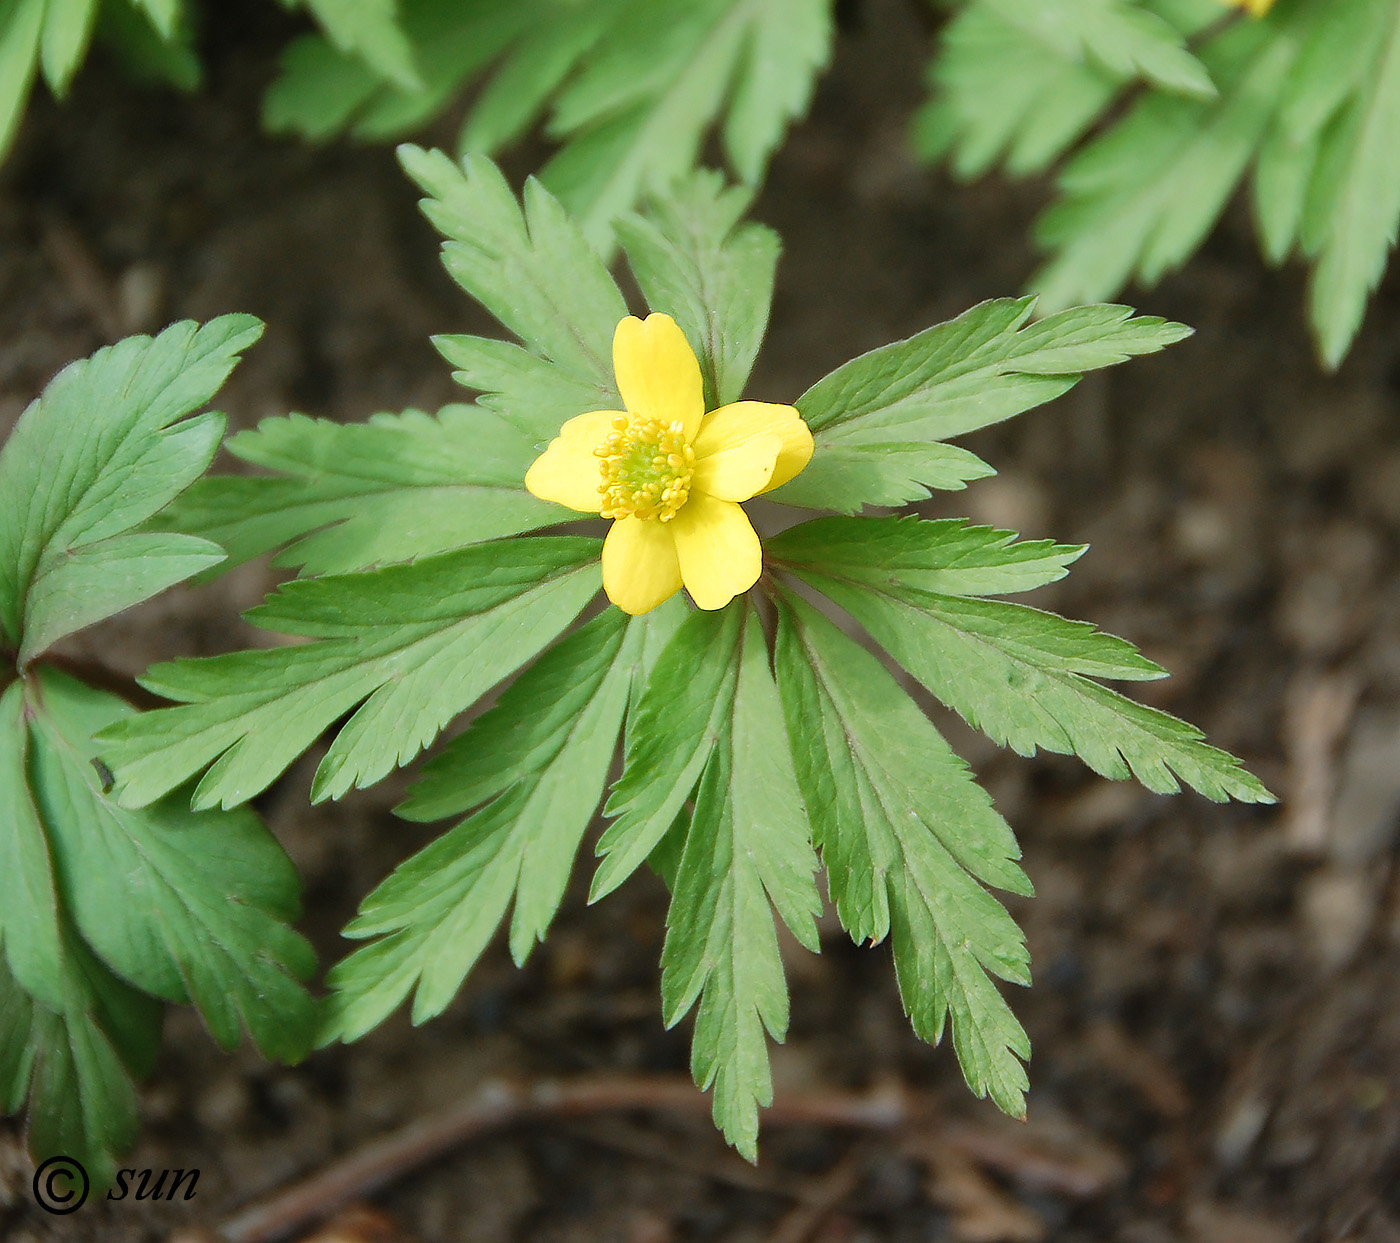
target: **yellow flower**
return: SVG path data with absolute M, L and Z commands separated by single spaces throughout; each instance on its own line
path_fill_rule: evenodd
M 666 314 L 650 314 L 645 321 L 629 316 L 618 323 L 613 342 L 614 372 L 626 411 L 595 411 L 571 418 L 528 471 L 524 485 L 537 497 L 614 520 L 602 549 L 603 585 L 611 602 L 632 615 L 649 612 L 684 586 L 701 609 L 716 610 L 756 584 L 762 569 L 761 542 L 739 503 L 790 480 L 806 466 L 813 453 L 812 435 L 794 407 L 751 401 L 736 402 L 706 413 L 698 360 L 678 325 Z
M 1223 0 L 1226 4 L 1236 7 L 1247 9 L 1254 17 L 1263 17 L 1274 4 L 1275 0 Z

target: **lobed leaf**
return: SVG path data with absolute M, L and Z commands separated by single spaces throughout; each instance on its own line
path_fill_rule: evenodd
M 1058 545 L 1049 540 L 1019 541 L 1014 533 L 955 519 L 928 520 L 914 515 L 875 518 L 823 517 L 791 527 L 765 542 L 765 552 L 772 560 L 795 567 L 807 568 L 852 584 L 895 591 L 906 586 L 933 593 L 966 596 L 1002 595 L 1027 591 L 1061 579 L 1088 547 Z
M 300 984 L 315 968 L 311 947 L 287 925 L 299 915 L 299 878 L 284 852 L 252 813 L 193 813 L 173 798 L 139 812 L 124 810 L 104 795 L 93 761 L 96 751 L 90 737 L 112 722 L 135 717 L 135 711 L 113 696 L 89 688 L 53 670 L 42 669 L 37 678 L 38 709 L 32 713 L 30 771 L 36 805 L 46 829 L 61 892 L 78 931 L 108 966 L 145 992 L 172 1002 L 196 1004 L 218 1043 L 231 1051 L 246 1028 L 265 1057 L 296 1061 L 307 1053 L 314 1023 L 313 1003 Z
M 378 1024 L 412 992 L 414 1022 L 421 1022 L 447 1007 L 514 900 L 509 946 L 518 965 L 544 936 L 561 901 L 583 835 L 596 811 L 618 741 L 632 676 L 649 622 L 608 609 L 548 652 L 506 691 L 499 702 L 432 763 L 401 813 L 417 820 L 451 815 L 489 799 L 489 803 L 404 863 L 366 899 L 344 935 L 375 939 L 336 966 L 328 978 L 336 992 L 327 1008 L 325 1038 L 352 1040 Z
M 969 1086 L 977 1096 L 989 1096 L 1008 1114 L 1024 1116 L 1027 1078 L 1019 1060 L 1030 1057 L 1029 1039 L 987 975 L 1029 985 L 1029 957 L 1023 936 L 1000 903 L 981 887 L 984 883 L 1027 895 L 1032 893 L 1013 834 L 964 764 L 880 663 L 804 602 L 786 594 L 779 600 L 778 681 L 798 776 L 839 917 L 855 942 L 892 939 L 896 971 L 905 1010 L 921 1038 L 937 1044 L 951 1015 L 954 1046 Z
M 816 864 L 761 627 L 748 604 L 738 602 L 725 612 L 740 615 L 742 647 L 732 705 L 704 768 L 676 873 L 662 958 L 663 1011 L 669 1027 L 698 1005 L 692 1042 L 691 1070 L 698 1087 L 714 1090 L 713 1115 L 726 1137 L 747 1159 L 756 1160 L 759 1106 L 771 1103 L 772 1088 L 765 1034 L 781 1042 L 788 1023 L 788 1000 L 773 914 L 774 909 L 803 946 L 819 950 L 815 921 L 821 903 L 813 881 Z
M 447 722 L 543 648 L 574 618 L 598 588 L 597 541 L 577 537 L 553 537 L 482 544 L 382 570 L 292 582 L 248 616 L 257 623 L 280 633 L 310 637 L 314 642 L 155 666 L 141 681 L 179 705 L 123 721 L 103 731 L 104 755 L 117 775 L 122 804 L 141 807 L 208 768 L 194 795 L 194 807 L 233 806 L 258 794 L 338 718 L 355 708 L 318 767 L 312 795 L 317 801 L 374 783 L 427 745 Z
M 1189 335 L 1190 329 L 1156 317 L 1136 316 L 1129 307 L 1106 305 L 1077 307 L 1028 324 L 1035 298 L 991 300 L 913 337 L 869 352 L 833 371 L 799 398 L 796 406 L 814 433 L 816 453 L 801 475 L 770 494 L 780 502 L 852 513 L 865 505 L 892 505 L 925 498 L 930 487 L 955 488 L 993 472 L 972 453 L 936 442 L 1009 418 L 1069 391 L 1085 371 L 1113 365 L 1136 355 L 1153 353 Z
M 628 729 L 622 775 L 613 787 L 604 811 L 614 821 L 601 836 L 596 851 L 600 859 L 589 896 L 594 903 L 617 887 L 649 857 L 691 797 L 714 748 L 733 702 L 743 626 L 741 609 L 693 612 L 677 629 L 657 658 L 640 694 Z
M 523 477 L 538 448 L 518 429 L 484 408 L 451 404 L 432 416 L 418 410 L 372 416 L 367 423 L 346 425 L 299 415 L 264 420 L 255 431 L 238 433 L 225 445 L 237 458 L 279 473 L 271 476 L 214 475 L 199 480 L 161 516 L 161 524 L 213 541 L 227 552 L 225 569 L 277 548 L 276 565 L 298 566 L 303 574 L 340 574 L 418 558 L 558 522 L 558 509 L 524 492 Z
M 1029 756 L 1038 748 L 1078 756 L 1098 774 L 1118 781 L 1132 775 L 1156 793 L 1175 793 L 1181 780 L 1213 801 L 1273 802 L 1273 796 L 1232 756 L 1206 744 L 1200 731 L 1183 721 L 1127 699 L 1088 679 L 1094 677 L 1139 679 L 1162 676 L 1163 671 L 1122 641 L 1052 615 L 1010 604 L 947 597 L 909 587 L 878 591 L 860 587 L 802 569 L 797 574 L 853 615 L 891 656 L 940 700 L 997 742 Z
M 177 323 L 155 338 L 130 337 L 62 370 L 23 415 L 0 453 L 0 631 L 19 647 L 21 667 L 62 636 L 158 592 L 222 556 L 207 541 L 158 533 L 126 534 L 168 504 L 204 471 L 217 449 L 223 426 L 221 415 L 186 417 L 213 397 L 244 349 L 260 337 L 262 325 L 250 316 L 224 316 L 201 327 L 191 322 Z
M 684 330 L 701 363 L 709 411 L 740 399 L 767 329 L 780 242 L 775 232 L 755 223 L 740 223 L 752 199 L 752 192 L 738 187 L 726 188 L 721 174 L 706 169 L 674 185 L 668 194 L 652 199 L 647 214 L 622 217 L 616 230 L 636 279 L 652 309 L 669 313 Z

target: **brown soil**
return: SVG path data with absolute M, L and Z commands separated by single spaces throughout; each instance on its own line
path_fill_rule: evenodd
M 1238 809 L 1099 781 L 1074 762 L 1011 756 L 948 724 L 1021 836 L 1039 897 L 1015 904 L 1033 945 L 1037 986 L 1012 1000 L 1035 1040 L 1029 1125 L 1005 1127 L 963 1088 L 950 1051 L 917 1043 L 901 1017 L 886 950 L 856 950 L 830 926 L 821 958 L 792 955 L 793 1030 L 774 1062 L 782 1088 L 820 1094 L 896 1082 L 936 1103 L 935 1118 L 898 1136 L 802 1127 L 769 1130 L 757 1172 L 728 1155 L 704 1121 L 667 1112 L 521 1125 L 471 1144 L 405 1179 L 377 1200 L 405 1239 L 426 1241 L 1019 1240 L 1227 1243 L 1400 1240 L 1400 888 L 1395 880 L 1400 793 L 1400 283 L 1387 281 L 1342 371 L 1321 375 L 1302 324 L 1302 272 L 1266 273 L 1238 209 L 1185 272 L 1133 301 L 1198 327 L 1197 337 L 1163 355 L 1092 377 L 1063 400 L 974 439 L 1001 475 L 927 507 L 1093 546 L 1071 576 L 1036 600 L 1135 640 L 1176 675 L 1144 689 L 1151 701 L 1196 721 L 1287 798 L 1281 809 Z M 191 100 L 141 92 L 96 63 L 63 108 L 38 99 L 0 176 L 0 431 L 60 365 L 114 337 L 182 317 L 251 310 L 270 325 L 222 398 L 236 427 L 294 409 L 348 420 L 455 397 L 428 334 L 487 326 L 438 269 L 435 240 L 389 150 L 275 143 L 256 132 L 257 100 L 278 30 L 235 14 L 210 36 L 208 89 Z M 144 1088 L 145 1129 L 130 1166 L 200 1168 L 198 1198 L 179 1206 L 94 1203 L 68 1220 L 33 1209 L 14 1124 L 0 1125 L 0 1237 L 137 1243 L 218 1217 L 499 1075 L 685 1072 L 686 1033 L 662 1031 L 655 1002 L 665 894 L 642 878 L 595 909 L 573 891 L 550 941 L 521 972 L 492 951 L 446 1016 L 416 1031 L 400 1018 L 354 1047 L 319 1053 L 294 1070 L 218 1053 L 189 1012 L 171 1013 L 160 1070 Z M 1035 262 L 1024 236 L 1044 189 L 991 182 L 960 188 L 910 162 L 902 144 L 927 40 L 911 9 L 873 0 L 844 32 L 813 112 L 782 151 L 755 214 L 781 230 L 787 251 L 756 395 L 788 400 L 846 357 L 1019 287 Z M 309 811 L 304 761 L 261 804 L 307 878 L 307 929 L 328 961 L 355 903 L 423 834 L 389 816 L 397 785 Z M 247 640 L 233 612 L 256 601 L 272 580 L 252 566 L 201 592 L 178 592 L 81 639 L 82 648 L 129 675 L 161 657 L 222 651 Z M 833 1203 L 794 1217 L 818 1189 Z

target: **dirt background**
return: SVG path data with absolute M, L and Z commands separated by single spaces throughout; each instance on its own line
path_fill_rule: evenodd
M 1035 1042 L 1029 1124 L 1012 1126 L 965 1092 L 950 1050 L 921 1046 L 902 1019 L 886 949 L 854 949 L 828 919 L 822 957 L 791 956 L 792 1038 L 774 1057 L 780 1090 L 820 1095 L 898 1085 L 929 1104 L 928 1118 L 898 1132 L 772 1127 L 756 1170 L 726 1152 L 703 1119 L 669 1110 L 521 1124 L 463 1147 L 378 1196 L 379 1216 L 341 1224 L 337 1239 L 664 1243 L 679 1240 L 1240 1243 L 1400 1240 L 1400 889 L 1395 874 L 1400 783 L 1400 288 L 1392 271 L 1340 373 L 1321 375 L 1302 323 L 1303 272 L 1266 272 L 1239 206 L 1185 272 L 1131 300 L 1199 329 L 1187 344 L 1087 380 L 1063 400 L 968 441 L 1002 473 L 928 507 L 1093 547 L 1067 580 L 1034 599 L 1129 637 L 1175 673 L 1142 689 L 1152 702 L 1194 720 L 1286 797 L 1282 809 L 1227 808 L 1100 781 L 1074 762 L 1006 756 L 962 728 L 948 727 L 1020 834 L 1038 897 L 1014 905 L 1033 947 L 1037 986 L 1011 998 Z M 257 133 L 257 97 L 287 26 L 273 5 L 227 5 L 207 35 L 208 88 L 192 100 L 138 90 L 95 61 L 64 108 L 38 96 L 0 179 L 0 431 L 61 365 L 122 334 L 243 309 L 269 325 L 222 398 L 236 428 L 294 409 L 349 420 L 457 396 L 428 334 L 486 327 L 437 267 L 436 240 L 387 149 L 307 148 Z M 548 943 L 521 972 L 494 949 L 446 1016 L 416 1031 L 400 1018 L 354 1047 L 321 1053 L 294 1070 L 218 1053 L 190 1012 L 171 1012 L 160 1070 L 143 1088 L 145 1129 L 130 1166 L 199 1168 L 198 1198 L 183 1205 L 94 1204 L 62 1221 L 34 1210 L 15 1123 L 0 1124 L 0 1235 L 9 1243 L 62 1239 L 139 1243 L 216 1220 L 361 1143 L 470 1094 L 491 1077 L 686 1071 L 687 1032 L 662 1032 L 655 1000 L 665 894 L 641 877 L 594 910 L 575 887 Z M 1019 288 L 1035 262 L 1025 236 L 1044 187 L 952 183 L 910 161 L 903 142 L 928 43 L 914 6 L 875 0 L 845 9 L 834 68 L 779 157 L 755 212 L 785 238 L 774 316 L 753 395 L 788 400 L 847 357 Z M 260 803 L 307 879 L 305 929 L 329 961 L 354 903 L 424 836 L 388 815 L 397 785 L 308 811 L 311 757 Z M 253 565 L 200 592 L 176 592 L 83 638 L 81 650 L 130 676 L 158 657 L 224 651 L 247 640 L 233 612 L 256 602 L 272 580 Z

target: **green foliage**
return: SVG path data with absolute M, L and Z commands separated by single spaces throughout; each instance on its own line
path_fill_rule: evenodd
M 795 404 L 814 433 L 818 450 L 807 470 L 771 495 L 784 503 L 851 513 L 867 505 L 893 506 L 928 497 L 930 488 L 955 490 L 994 471 L 973 454 L 944 440 L 1006 419 L 1069 391 L 1085 371 L 1113 365 L 1136 355 L 1153 353 L 1189 335 L 1189 328 L 1153 317 L 1134 316 L 1131 308 L 1108 305 L 1075 307 L 1029 325 L 1034 297 L 986 301 L 951 321 L 930 328 L 908 340 L 881 347 L 852 360 L 815 384 Z
M 536 451 L 531 440 L 515 426 L 482 407 L 451 405 L 432 416 L 420 411 L 375 415 L 366 424 L 346 425 L 299 415 L 263 420 L 257 430 L 234 435 L 224 446 L 239 459 L 282 474 L 274 476 L 210 476 L 199 480 L 163 515 L 163 525 L 216 542 L 229 553 L 220 570 L 279 548 L 275 563 L 315 574 L 344 573 L 407 560 L 529 530 L 554 520 L 554 508 L 525 493 L 521 481 Z
M 1188 330 L 1114 305 L 1073 308 L 1031 325 L 1031 299 L 996 301 L 839 367 L 798 401 L 816 440 L 811 465 L 771 499 L 834 511 L 768 539 L 761 591 L 777 612 L 771 640 L 751 599 L 689 614 L 679 597 L 642 618 L 587 610 L 599 584 L 597 539 L 531 533 L 579 515 L 535 502 L 520 487 L 531 458 L 577 413 L 618 408 L 610 341 L 627 304 L 577 222 L 538 181 L 517 200 L 491 161 L 404 148 L 402 157 L 441 233 L 448 272 L 517 339 L 452 336 L 437 343 L 477 402 L 339 427 L 293 415 L 233 439 L 234 453 L 274 474 L 197 484 L 144 538 L 216 538 L 237 560 L 272 550 L 305 573 L 248 615 L 266 629 L 305 641 L 155 667 L 143 683 L 177 705 L 106 724 L 100 735 L 124 807 L 141 808 L 197 777 L 196 808 L 231 807 L 257 794 L 322 735 L 335 730 L 312 791 L 325 799 L 380 780 L 501 683 L 498 700 L 432 758 L 398 814 L 451 825 L 383 880 L 345 931 L 361 944 L 331 971 L 321 1039 L 357 1039 L 407 1001 L 416 1022 L 441 1013 L 501 926 L 517 963 L 548 933 L 600 802 L 605 810 L 589 900 L 600 900 L 648 863 L 672 893 L 660 969 L 664 1019 L 671 1025 L 693 1012 L 692 1075 L 713 1094 L 715 1120 L 742 1154 L 755 1155 L 760 1108 L 772 1097 L 768 1039 L 783 1040 L 790 1016 L 778 921 L 815 952 L 819 857 L 841 922 L 857 942 L 890 940 L 904 1006 L 918 1035 L 935 1042 L 947 1031 L 972 1091 L 1022 1114 L 1029 1043 L 996 984 L 1030 982 L 1025 940 L 991 890 L 1030 894 L 1013 835 L 962 763 L 882 663 L 791 590 L 798 581 L 846 611 L 912 676 L 1001 744 L 1079 754 L 1095 771 L 1170 792 L 1182 781 L 1212 798 L 1269 801 L 1267 790 L 1190 726 L 1111 692 L 1092 679 L 1147 680 L 1164 672 L 1125 641 L 1030 607 L 989 598 L 1054 582 L 1084 550 L 953 520 L 849 516 L 868 506 L 897 505 L 990 471 L 949 439 L 1060 396 L 1086 371 L 1164 348 Z M 767 323 L 778 244 L 772 232 L 741 220 L 750 195 L 697 172 L 617 226 L 636 283 L 653 308 L 673 315 L 696 350 L 711 405 L 740 398 Z M 216 940 L 235 961 L 244 944 L 242 927 Z M 179 962 L 180 945 L 168 944 L 143 962 Z M 92 939 L 118 965 L 127 945 Z
M 376 1026 L 414 989 L 413 1021 L 420 1022 L 444 1010 L 492 936 L 514 897 L 509 946 L 518 965 L 544 936 L 562 898 L 582 836 L 598 808 L 614 752 L 647 619 L 632 619 L 611 608 L 550 650 L 505 693 L 499 703 L 433 761 L 399 813 L 411 819 L 435 819 L 487 804 L 405 863 L 367 898 L 345 935 L 377 939 L 335 967 L 328 982 L 336 989 L 327 1014 L 327 1035 L 351 1040 Z
M 266 102 L 265 120 L 272 129 L 322 139 L 347 130 L 364 139 L 410 135 L 492 65 L 496 68 L 464 122 L 459 149 L 489 155 L 520 138 L 548 111 L 545 133 L 561 147 L 544 168 L 541 178 L 572 211 L 595 247 L 612 245 L 611 223 L 650 192 L 660 191 L 695 166 L 704 138 L 716 124 L 731 168 L 747 184 L 758 182 L 788 123 L 806 110 L 815 76 L 826 63 L 831 39 L 830 0 L 598 0 L 585 4 L 563 0 L 403 0 L 403 28 L 420 69 L 422 89 L 407 89 L 332 35 L 306 37 L 291 44 Z
M 903 564 L 881 570 L 881 561 L 864 564 L 821 550 L 820 534 L 786 533 L 769 544 L 770 554 L 855 617 L 886 650 L 933 694 L 999 743 L 1029 756 L 1039 748 L 1078 756 L 1097 772 L 1113 780 L 1134 776 L 1151 790 L 1169 794 L 1179 789 L 1177 777 L 1212 800 L 1273 801 L 1262 785 L 1229 755 L 1205 744 L 1199 731 L 1181 721 L 1118 695 L 1088 679 L 1145 680 L 1167 675 L 1125 641 L 1030 607 L 951 593 L 957 579 L 940 581 L 932 576 L 957 564 L 968 530 L 915 520 L 899 531 Z M 1019 590 L 1027 565 L 1043 558 L 1044 544 L 1022 550 L 1015 544 L 994 548 L 979 569 L 981 595 Z M 994 571 L 997 556 L 1004 558 L 1009 572 L 1001 583 Z M 868 519 L 824 519 L 820 523 L 850 527 Z
M 315 799 L 338 798 L 352 788 L 373 784 L 428 745 L 445 724 L 555 638 L 598 590 L 597 541 L 576 536 L 486 543 L 378 570 L 295 581 L 248 614 L 250 620 L 275 633 L 309 638 L 311 642 L 157 665 L 141 679 L 143 686 L 182 705 L 123 721 L 104 732 L 105 753 L 119 777 L 117 793 L 125 806 L 143 807 L 207 768 L 193 798 L 196 808 L 233 807 L 262 791 L 335 721 L 355 708 L 318 766 L 312 794 Z
M 1013 834 L 965 766 L 881 663 L 804 602 L 786 593 L 781 599 L 777 663 L 789 734 L 817 846 L 821 850 L 832 901 L 847 932 L 858 943 L 891 940 L 904 1008 L 921 1038 L 937 1043 L 951 1012 L 954 1044 L 969 1087 L 1014 1116 L 1024 1116 L 1025 1071 L 1017 1060 L 1030 1057 L 1029 1040 L 987 974 L 1028 986 L 1029 958 L 1023 937 L 1003 907 L 977 882 L 1024 894 L 1032 893 Z
M 201 815 L 177 797 L 134 812 L 113 802 L 92 735 L 139 716 L 127 703 L 55 669 L 44 656 L 55 641 L 155 594 L 223 558 L 218 546 L 190 535 L 138 529 L 207 467 L 224 425 L 218 414 L 191 415 L 211 398 L 262 325 L 248 316 L 227 316 L 203 326 L 178 323 L 156 338 L 129 338 L 63 370 L 22 416 L 0 455 L 0 701 L 0 1106 L 10 1114 L 29 1104 L 29 1147 L 38 1160 L 60 1153 L 79 1158 L 99 1185 L 111 1179 L 115 1159 L 134 1138 L 138 1112 L 132 1080 L 149 1072 L 159 1041 L 160 1000 L 196 1005 L 215 1040 L 231 1050 L 246 1030 L 265 1055 L 294 1061 L 307 1051 L 313 1030 L 313 1003 L 300 984 L 315 969 L 310 947 L 288 926 L 298 913 L 298 880 L 290 862 L 251 811 Z
M 663 1013 L 670 1027 L 698 1004 L 692 1044 L 691 1072 L 700 1088 L 714 1088 L 713 1115 L 728 1140 L 751 1161 L 757 1157 L 758 1107 L 772 1102 L 772 1088 L 765 1034 L 783 1041 L 790 1014 L 773 910 L 806 949 L 819 950 L 815 918 L 821 904 L 813 879 L 817 864 L 784 730 L 782 711 L 761 626 L 750 605 L 736 601 L 723 612 L 719 625 L 737 634 L 737 669 L 732 697 L 713 737 L 675 875 L 662 964 Z
M 1331 368 L 1339 364 L 1359 328 L 1368 297 L 1380 279 L 1400 221 L 1400 14 L 1393 0 L 1282 0 L 1265 19 L 1237 18 L 1210 32 L 1221 12 L 1213 0 L 1121 0 L 1117 6 L 1192 38 L 1205 32 L 1195 52 L 1215 89 L 1214 96 L 1147 70 L 1146 62 L 1112 61 L 1086 40 L 1087 55 L 1041 21 L 1016 17 L 1005 0 L 972 0 L 948 26 L 930 75 L 936 96 L 917 124 L 920 146 L 930 158 L 949 153 L 960 175 L 978 175 L 1002 157 L 1013 175 L 1041 171 L 1078 143 L 1132 87 L 1138 72 L 1149 79 L 1122 113 L 1069 157 L 1058 175 L 1059 200 L 1040 218 L 1035 236 L 1053 255 L 1032 281 L 1050 309 L 1115 294 L 1134 278 L 1150 286 L 1193 254 L 1248 175 L 1260 243 L 1269 262 L 1279 263 L 1295 252 L 1313 263 L 1309 311 L 1322 360 Z M 1076 0 L 1081 16 L 1103 5 Z

